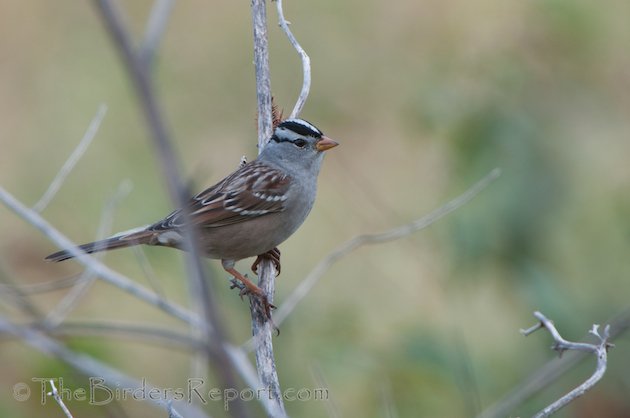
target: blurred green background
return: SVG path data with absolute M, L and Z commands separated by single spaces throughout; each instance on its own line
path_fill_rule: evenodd
M 285 388 L 328 387 L 330 401 L 286 402 L 290 416 L 473 417 L 517 387 L 528 375 L 554 357 L 549 335 L 541 331 L 525 339 L 517 331 L 534 323 L 532 312 L 539 309 L 553 319 L 566 339 L 581 340 L 593 323 L 602 323 L 629 306 L 630 180 L 630 3 L 624 0 L 601 3 L 586 0 L 480 1 L 401 0 L 397 1 L 285 1 L 285 15 L 312 60 L 313 90 L 302 115 L 342 144 L 326 156 L 317 203 L 306 224 L 283 247 L 283 271 L 277 283 L 276 301 L 279 305 L 323 256 L 356 234 L 383 230 L 422 216 L 464 190 L 494 167 L 501 167 L 504 175 L 471 203 L 425 231 L 393 243 L 362 248 L 334 265 L 282 327 L 275 344 L 281 383 Z M 157 221 L 172 209 L 131 87 L 91 2 L 61 1 L 49 2 L 0 2 L 0 184 L 30 206 L 36 202 L 80 139 L 101 102 L 110 108 L 94 141 L 43 216 L 78 243 L 94 239 L 103 210 L 123 181 L 130 181 L 134 189 L 115 206 L 113 231 Z M 156 82 L 186 175 L 198 190 L 234 169 L 241 155 L 255 156 L 255 95 L 249 1 L 177 2 L 156 61 Z M 182 387 L 192 372 L 190 350 L 111 337 L 71 337 L 66 343 L 160 387 Z M 70 368 L 5 335 L 0 342 L 0 415 L 10 417 L 63 416 L 57 405 L 15 401 L 12 386 L 25 381 L 36 392 L 35 376 L 63 376 L 67 387 L 84 387 L 85 379 Z M 78 263 L 46 264 L 41 258 L 57 249 L 31 227 L 0 206 L 0 275 L 4 283 L 31 285 L 64 278 L 81 271 Z M 558 417 L 630 417 L 630 343 L 625 333 L 614 340 L 610 369 L 599 386 L 561 412 Z M 67 319 L 152 324 L 186 332 L 186 326 L 107 285 L 96 283 Z M 150 282 L 132 250 L 107 253 L 106 263 L 144 285 L 160 288 L 171 301 L 189 305 L 181 253 L 166 249 L 144 249 L 156 277 Z M 300 60 L 276 25 L 275 9 L 269 6 L 272 85 L 277 103 L 289 114 L 301 86 Z M 250 334 L 248 308 L 229 287 L 217 261 L 207 263 L 216 272 L 213 286 L 233 342 L 242 343 Z M 546 390 L 510 412 L 510 416 L 529 416 L 585 379 L 595 366 L 590 358 Z M 158 416 L 153 406 L 131 401 L 99 407 L 69 401 L 74 416 Z M 122 2 L 135 35 L 141 38 L 152 1 Z M 65 289 L 29 296 L 41 313 L 49 312 L 69 290 Z M 3 292 L 1 314 L 17 322 L 31 321 L 9 293 Z M 212 416 L 224 416 L 220 404 L 207 406 Z M 259 404 L 250 405 L 262 417 Z

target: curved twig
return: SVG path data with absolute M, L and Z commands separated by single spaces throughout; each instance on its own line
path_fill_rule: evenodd
M 303 82 L 299 97 L 290 115 L 290 118 L 295 118 L 301 113 L 310 91 L 311 79 L 311 73 L 310 58 L 294 36 L 289 27 L 289 22 L 284 18 L 282 0 L 275 0 L 278 17 L 280 26 L 285 33 L 291 44 L 300 56 L 302 62 L 303 76 Z
M 345 242 L 330 253 L 321 261 L 315 267 L 287 298 L 274 315 L 277 324 L 282 323 L 331 266 L 345 256 L 363 245 L 382 243 L 402 238 L 429 226 L 441 218 L 467 203 L 500 176 L 500 169 L 496 168 L 459 196 L 425 216 L 412 222 L 381 233 L 360 235 Z
M 478 414 L 476 418 L 501 418 L 507 416 L 520 405 L 537 393 L 544 391 L 547 387 L 571 370 L 584 360 L 590 353 L 582 351 L 572 351 L 563 355 L 563 362 L 558 362 L 553 359 L 534 371 L 501 399 L 497 401 Z M 626 308 L 605 322 L 611 326 L 610 335 L 611 339 L 618 337 L 630 329 L 630 308 Z
M 534 418 L 545 418 L 550 416 L 577 398 L 583 395 L 589 390 L 602 378 L 605 373 L 607 365 L 607 350 L 613 346 L 609 342 L 610 332 L 609 334 L 610 326 L 604 328 L 603 335 L 599 333 L 599 325 L 593 325 L 590 333 L 596 336 L 600 341 L 598 345 L 592 344 L 567 341 L 563 338 L 557 330 L 553 322 L 540 312 L 536 311 L 534 315 L 540 322 L 526 330 L 520 330 L 525 337 L 539 329 L 544 328 L 548 330 L 554 340 L 553 349 L 561 354 L 565 351 L 569 350 L 573 350 L 590 352 L 596 355 L 597 361 L 597 366 L 595 372 L 585 381 L 577 387 L 548 406 L 534 416 Z
M 155 0 L 147 22 L 143 41 L 139 53 L 139 57 L 145 66 L 150 66 L 154 60 L 156 52 L 157 51 L 173 7 L 175 2 L 174 0 Z
M 105 104 L 101 104 L 98 109 L 96 114 L 90 123 L 83 137 L 61 168 L 45 192 L 39 200 L 32 208 L 37 212 L 42 212 L 54 197 L 61 187 L 66 178 L 83 155 L 95 137 L 104 118 L 108 108 Z

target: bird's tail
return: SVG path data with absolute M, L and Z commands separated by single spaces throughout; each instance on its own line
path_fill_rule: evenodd
M 92 253 L 109 250 L 128 247 L 137 245 L 150 243 L 151 239 L 154 235 L 154 232 L 146 230 L 145 226 L 139 230 L 137 229 L 121 233 L 106 239 L 80 245 L 76 248 L 86 253 Z M 74 256 L 69 250 L 63 250 L 49 255 L 44 260 L 49 261 L 58 262 L 73 258 Z

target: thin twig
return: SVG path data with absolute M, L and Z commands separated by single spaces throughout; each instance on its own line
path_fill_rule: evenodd
M 330 253 L 322 260 L 315 267 L 285 300 L 274 315 L 274 319 L 278 325 L 282 323 L 308 293 L 331 266 L 344 257 L 363 245 L 382 243 L 399 239 L 430 226 L 438 220 L 469 202 L 471 200 L 500 176 L 500 169 L 496 168 L 459 196 L 425 216 L 407 224 L 380 233 L 359 235 L 342 244 Z
M 93 283 L 97 280 L 97 276 L 93 270 L 86 269 L 82 274 L 80 279 L 47 314 L 43 322 L 43 326 L 47 328 L 54 328 L 61 324 L 67 316 L 74 308 L 79 301 L 87 292 Z
M 501 418 L 507 416 L 519 406 L 534 395 L 543 391 L 550 385 L 564 375 L 587 357 L 589 353 L 582 351 L 572 351 L 565 354 L 561 362 L 554 360 L 549 361 L 523 380 L 504 397 L 488 407 L 477 416 L 477 418 Z M 610 333 L 611 339 L 615 339 L 630 329 L 630 308 L 627 308 L 605 322 L 610 325 L 611 331 Z
M 128 72 L 132 84 L 135 90 L 149 130 L 167 186 L 170 197 L 176 207 L 182 208 L 185 258 L 188 275 L 189 289 L 193 302 L 202 308 L 203 320 L 199 329 L 207 343 L 207 355 L 225 388 L 238 388 L 238 383 L 225 346 L 227 339 L 223 324 L 219 317 L 219 312 L 214 299 L 214 294 L 210 289 L 211 283 L 203 267 L 200 257 L 201 253 L 198 247 L 198 232 L 190 221 L 187 202 L 189 195 L 181 180 L 180 171 L 165 120 L 157 99 L 148 65 L 133 48 L 130 32 L 125 26 L 122 13 L 114 5 L 111 0 L 94 0 L 107 29 L 110 34 Z M 240 398 L 229 412 L 235 416 L 246 417 L 250 414 Z
M 29 284 L 24 284 L 6 283 L 0 284 L 0 294 L 5 293 L 12 293 L 28 295 L 33 294 L 38 294 L 52 292 L 72 287 L 79 281 L 82 279 L 82 272 L 59 280 L 52 280 L 39 283 Z
M 168 302 L 155 293 L 138 284 L 121 274 L 112 270 L 96 259 L 77 248 L 75 244 L 42 218 L 38 213 L 26 207 L 13 196 L 0 186 L 0 201 L 29 224 L 36 228 L 45 236 L 59 247 L 64 248 L 80 263 L 90 270 L 94 271 L 103 281 L 113 285 L 139 299 L 154 306 L 179 319 L 193 326 L 201 326 L 202 322 L 191 312 L 177 305 Z
M 39 319 L 45 315 L 38 306 L 31 300 L 29 292 L 25 291 L 23 285 L 18 285 L 13 278 L 13 275 L 8 272 L 3 264 L 0 262 L 0 290 L 0 300 L 4 299 L 9 304 L 17 306 L 20 311 L 28 317 Z
M 218 320 L 217 316 L 206 315 L 205 321 L 200 321 L 195 315 L 176 305 L 169 303 L 157 295 L 134 283 L 127 278 L 111 270 L 95 259 L 76 248 L 76 245 L 49 224 L 35 212 L 27 208 L 4 189 L 0 188 L 0 201 L 62 248 L 64 248 L 80 262 L 100 276 L 107 282 L 136 297 L 160 308 L 177 318 L 188 322 L 193 328 L 206 329 L 218 329 L 208 325 Z M 32 346 L 46 353 L 53 353 L 81 369 L 83 363 L 83 370 L 90 370 L 85 364 L 90 362 L 91 358 L 69 351 L 47 336 L 36 330 L 18 326 L 8 323 L 0 322 L 0 329 L 28 340 Z M 109 0 L 97 0 L 105 21 L 123 56 L 132 60 L 132 66 L 141 66 L 136 59 L 126 31 L 122 25 L 120 17 Z M 138 77 L 133 71 L 140 71 L 143 78 L 141 82 L 132 78 L 141 87 L 137 86 L 143 106 L 147 100 L 152 103 L 151 110 L 146 110 L 149 123 L 153 130 L 160 130 L 161 139 L 166 138 L 165 130 L 151 125 L 157 119 L 161 125 L 160 114 L 157 109 L 148 77 L 145 73 L 146 69 L 133 67 L 131 72 Z M 232 364 L 240 372 L 251 366 L 247 362 L 246 353 L 240 348 L 232 346 L 220 338 L 214 338 L 212 343 L 220 346 L 228 361 L 214 361 L 220 370 L 227 368 Z M 109 371 L 96 368 L 88 374 L 102 376 L 114 376 L 111 380 L 121 386 L 130 381 L 114 370 Z M 256 378 L 255 373 L 245 373 L 243 377 L 253 387 L 268 388 Z M 281 416 L 274 404 L 264 399 L 259 399 L 270 415 Z M 232 403 L 232 413 L 240 417 L 247 416 L 246 411 L 236 403 Z M 182 416 L 177 413 L 172 413 L 170 401 L 165 402 L 169 415 Z M 227 383 L 225 387 L 236 388 L 236 385 Z M 133 387 L 138 385 L 131 383 L 125 386 Z M 167 179 L 173 179 L 168 174 Z M 195 292 L 199 294 L 206 292 Z
M 76 164 L 81 158 L 95 137 L 107 111 L 107 105 L 101 104 L 98 109 L 96 114 L 89 125 L 82 139 L 63 165 L 41 198 L 32 208 L 37 212 L 42 212 L 54 197 L 63 184 L 66 178 L 70 173 Z
M 590 333 L 599 338 L 599 344 L 594 344 L 571 342 L 564 339 L 557 330 L 553 322 L 544 315 L 538 311 L 533 314 L 540 322 L 531 327 L 520 332 L 525 336 L 529 335 L 539 329 L 544 328 L 549 332 L 554 340 L 553 349 L 561 354 L 565 351 L 572 350 L 590 352 L 596 355 L 597 361 L 597 366 L 595 372 L 585 381 L 577 387 L 548 406 L 534 416 L 534 418 L 545 418 L 550 416 L 577 398 L 583 395 L 589 390 L 602 378 L 605 373 L 607 365 L 607 350 L 613 346 L 609 342 L 610 335 L 609 331 L 610 327 L 606 326 L 603 332 L 603 335 L 599 333 L 599 325 L 593 325 Z
M 54 379 L 49 379 L 49 383 L 51 387 L 51 392 L 48 393 L 49 396 L 53 396 L 53 397 L 60 407 L 66 416 L 68 418 L 73 418 L 73 417 L 71 413 L 65 404 L 58 391 L 54 383 Z
M 260 153 L 272 134 L 273 128 L 270 72 L 269 70 L 266 7 L 265 0 L 252 0 L 251 4 L 252 12 L 254 47 L 254 55 L 258 116 L 258 143 Z M 270 417 L 282 417 L 286 416 L 283 400 L 276 368 L 272 340 L 274 329 L 272 322 L 263 314 L 264 310 L 257 307 L 258 303 L 254 299 L 250 298 L 253 338 L 255 342 L 255 352 L 256 362 L 259 379 L 264 387 L 268 388 L 270 397 L 275 406 L 272 411 L 267 411 Z M 272 262 L 264 259 L 259 265 L 258 272 L 258 285 L 272 304 L 273 301 L 276 272 Z
M 161 343 L 194 351 L 202 351 L 205 347 L 204 342 L 184 334 L 146 324 L 133 324 L 110 322 L 75 322 L 65 323 L 50 332 L 51 334 L 61 336 L 97 336 L 120 337 L 136 340 L 146 343 Z M 244 350 L 231 344 L 226 344 L 226 351 L 235 367 L 249 388 L 260 394 L 258 399 L 270 416 L 278 416 L 276 406 L 269 398 L 265 392 L 269 389 L 261 383 Z M 34 328 L 39 324 L 32 324 Z
M 325 401 L 325 406 L 328 418 L 340 418 L 343 416 L 340 411 L 337 403 L 328 389 L 330 386 L 321 368 L 317 363 L 313 363 L 310 368 L 310 371 L 317 388 L 321 389 L 326 391 L 325 396 L 321 399 Z
M 114 322 L 94 321 L 67 321 L 53 329 L 45 331 L 50 335 L 61 336 L 94 337 L 112 337 L 141 342 L 152 345 L 159 344 L 187 350 L 194 352 L 200 352 L 204 350 L 204 343 L 201 339 L 163 327 L 159 327 L 149 324 L 134 324 Z M 40 324 L 34 323 L 33 326 L 36 327 Z
M 73 309 L 79 301 L 87 292 L 97 278 L 96 274 L 91 270 L 85 270 L 80 279 L 73 287 L 47 315 L 44 321 L 44 327 L 53 328 L 59 325 Z M 115 194 L 106 204 L 101 217 L 101 221 L 96 236 L 97 240 L 103 238 L 111 233 L 111 227 L 113 220 L 113 212 L 116 205 L 131 191 L 131 185 L 129 181 L 123 181 Z
M 130 377 L 92 357 L 69 349 L 62 344 L 41 332 L 26 326 L 21 326 L 10 322 L 0 316 L 0 333 L 7 333 L 20 338 L 31 347 L 48 355 L 56 357 L 68 364 L 86 376 L 97 376 L 103 379 L 103 384 L 113 388 L 139 388 L 144 386 L 148 393 L 154 386 L 139 381 Z M 174 417 L 183 417 L 184 415 L 188 418 L 194 417 L 203 418 L 208 417 L 205 413 L 193 404 L 182 400 L 175 400 L 167 393 L 155 387 L 156 393 L 164 393 L 165 396 L 152 397 L 148 395 L 145 399 L 165 410 L 169 409 L 169 400 L 173 401 L 180 412 L 170 407 Z
M 279 20 L 279 24 L 294 48 L 300 56 L 302 62 L 303 78 L 303 82 L 299 96 L 295 105 L 290 115 L 290 118 L 296 118 L 301 112 L 309 95 L 311 82 L 311 72 L 310 59 L 289 28 L 289 22 L 284 18 L 282 0 L 275 0 Z
M 168 20 L 175 2 L 174 0 L 155 0 L 152 7 L 146 27 L 142 44 L 140 50 L 140 60 L 142 60 L 145 66 L 149 67 L 153 62 L 161 40 L 165 31 Z
M 132 249 L 139 266 L 145 277 L 151 289 L 152 289 L 158 294 L 166 300 L 168 300 L 167 295 L 161 282 L 149 260 L 142 246 L 133 246 Z

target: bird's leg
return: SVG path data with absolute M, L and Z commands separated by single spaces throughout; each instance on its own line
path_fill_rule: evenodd
M 276 308 L 273 304 L 269 303 L 268 298 L 258 286 L 253 283 L 234 268 L 235 267 L 224 266 L 224 269 L 236 279 L 242 286 L 234 283 L 231 288 L 239 287 L 241 290 L 238 296 L 250 295 L 254 296 L 261 304 L 267 319 L 271 321 L 271 310 Z
M 281 268 L 280 259 L 281 253 L 279 249 L 276 247 L 271 250 L 265 253 L 258 255 L 254 263 L 252 264 L 251 269 L 258 276 L 258 266 L 262 260 L 266 259 L 272 261 L 277 272 L 280 276 Z

